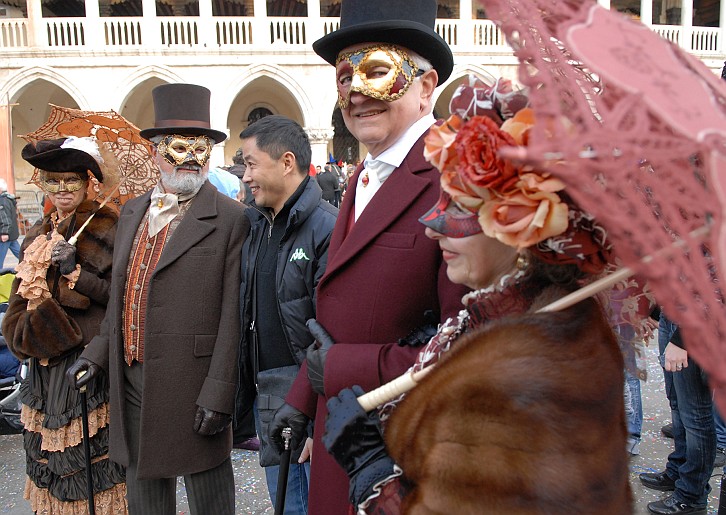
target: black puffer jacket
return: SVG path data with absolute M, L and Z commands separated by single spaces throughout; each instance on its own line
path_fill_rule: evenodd
M 315 180 L 310 180 L 296 203 L 292 206 L 278 256 L 276 271 L 276 277 L 279 314 L 290 351 L 299 366 L 304 359 L 307 347 L 314 341 L 306 326 L 306 320 L 315 317 L 315 303 L 316 287 L 326 268 L 331 233 L 339 210 L 322 199 L 322 190 Z M 251 222 L 250 233 L 242 248 L 240 302 L 242 330 L 240 356 L 240 384 L 242 389 L 253 387 L 255 379 L 252 367 L 252 352 L 248 329 L 252 320 L 252 305 L 249 285 L 253 281 L 254 268 L 261 239 L 269 232 L 270 223 L 269 214 L 253 205 L 245 211 Z
M 0 234 L 7 234 L 9 242 L 19 239 L 19 230 L 17 218 L 17 201 L 15 196 L 9 193 L 5 192 L 0 195 Z

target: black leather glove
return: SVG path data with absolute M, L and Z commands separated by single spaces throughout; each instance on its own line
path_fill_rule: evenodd
M 290 449 L 297 449 L 302 442 L 307 438 L 307 427 L 310 420 L 307 416 L 289 404 L 284 404 L 274 412 L 273 418 L 269 425 L 268 431 L 270 440 L 280 455 L 284 450 L 284 441 L 282 435 L 282 430 L 288 426 L 291 430 L 291 438 Z
M 309 346 L 306 353 L 308 378 L 313 390 L 320 395 L 325 395 L 324 390 L 324 369 L 327 352 L 335 342 L 323 326 L 314 319 L 307 320 L 307 326 L 312 336 L 315 338 L 316 342 Z
M 65 373 L 66 379 L 71 386 L 76 389 L 79 389 L 101 373 L 102 369 L 99 365 L 83 357 L 79 357 L 74 363 L 69 366 Z M 83 376 L 79 378 L 76 376 L 81 372 L 86 372 Z
M 405 346 L 418 347 L 427 344 L 432 337 L 437 334 L 438 326 L 438 317 L 436 317 L 433 311 L 427 310 L 424 314 L 425 323 L 411 331 L 408 335 L 398 340 L 398 346 Z
M 57 243 L 53 248 L 51 252 L 51 263 L 59 267 L 61 274 L 66 275 L 74 271 L 76 264 L 76 247 L 64 240 Z
M 371 494 L 374 485 L 393 473 L 394 462 L 387 453 L 377 412 L 365 413 L 356 398 L 364 393 L 360 386 L 355 385 L 350 389 L 343 389 L 337 397 L 333 397 L 327 401 L 328 414 L 325 424 L 325 433 L 322 438 L 322 442 L 328 451 L 346 472 L 350 479 L 350 489 L 349 494 L 352 505 L 356 506 Z
M 210 436 L 218 433 L 222 431 L 230 425 L 232 421 L 232 416 L 229 414 L 218 412 L 204 407 L 198 406 L 194 423 L 194 431 L 199 434 L 205 436 Z

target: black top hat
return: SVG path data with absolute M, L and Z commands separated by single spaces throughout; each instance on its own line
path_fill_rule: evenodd
M 22 158 L 35 167 L 46 172 L 69 172 L 86 173 L 90 170 L 99 182 L 103 182 L 104 178 L 99 165 L 90 154 L 74 148 L 60 148 L 67 138 L 61 138 L 52 140 L 40 140 L 35 145 L 28 143 L 21 151 Z
M 226 134 L 210 128 L 210 92 L 207 88 L 198 85 L 177 83 L 160 85 L 152 90 L 152 94 L 155 113 L 155 123 L 153 128 L 149 128 L 139 131 L 142 137 L 148 139 L 160 134 L 201 135 L 206 135 L 218 143 L 226 140 Z
M 339 52 L 345 48 L 360 43 L 373 42 L 388 43 L 402 46 L 415 52 L 429 60 L 438 74 L 438 84 L 442 83 L 450 76 L 453 69 L 453 55 L 447 43 L 433 30 L 437 11 L 437 0 L 342 0 L 339 29 L 326 35 L 313 43 L 313 50 L 330 64 L 334 65 Z

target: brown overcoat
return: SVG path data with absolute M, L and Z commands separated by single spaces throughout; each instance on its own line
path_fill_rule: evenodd
M 237 358 L 240 325 L 239 316 L 240 254 L 242 244 L 249 231 L 249 223 L 241 204 L 220 194 L 207 182 L 202 187 L 166 246 L 151 278 L 146 309 L 143 376 L 144 386 L 141 411 L 141 440 L 139 444 L 138 477 L 142 479 L 179 476 L 214 468 L 226 459 L 231 451 L 232 435 L 230 428 L 214 436 L 200 436 L 192 430 L 198 405 L 223 413 L 233 413 L 237 374 Z M 102 366 L 110 374 L 110 459 L 128 466 L 129 454 L 124 423 L 124 371 L 122 315 L 127 268 L 134 236 L 148 209 L 151 192 L 126 203 L 120 217 L 115 244 L 110 299 L 100 335 L 94 338 L 83 353 L 84 357 Z

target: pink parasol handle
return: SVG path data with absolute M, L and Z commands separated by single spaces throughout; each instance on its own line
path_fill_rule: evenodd
M 410 370 L 392 381 L 359 397 L 358 400 L 361 406 L 365 411 L 369 411 L 390 401 L 414 388 L 427 373 L 436 366 L 432 364 L 415 373 Z M 536 313 L 551 312 L 563 310 L 612 286 L 634 274 L 632 268 L 624 267 L 539 309 Z M 640 261 L 646 264 L 652 261 L 657 257 L 664 257 L 687 244 L 682 238 L 675 241 L 669 246 L 651 255 L 646 256 Z M 689 237 L 701 239 L 711 230 L 710 224 L 707 224 L 689 233 Z

